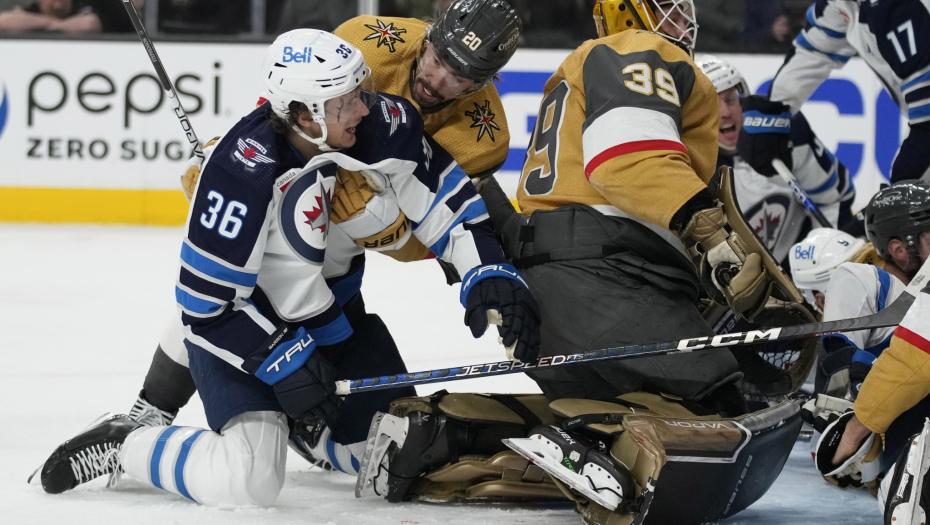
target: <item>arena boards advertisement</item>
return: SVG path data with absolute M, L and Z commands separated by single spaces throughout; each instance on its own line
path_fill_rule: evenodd
M 80 222 L 167 225 L 183 224 L 188 206 L 178 182 L 191 152 L 164 92 L 160 88 L 141 43 L 133 42 L 0 40 L 0 221 L 45 222 Z M 873 73 L 857 58 L 829 78 L 803 108 L 818 136 L 849 167 L 859 191 L 856 207 L 861 207 L 887 177 L 897 149 L 907 132 L 906 121 Z M 222 133 L 253 108 L 261 89 L 257 73 L 265 45 L 225 44 L 157 43 L 157 49 L 202 143 Z M 498 177 L 507 192 L 514 196 L 524 155 L 545 82 L 570 50 L 521 50 L 507 65 L 498 84 L 511 132 L 510 155 Z M 754 91 L 765 89 L 784 57 L 764 55 L 721 55 L 740 69 Z M 493 140 L 489 135 L 476 135 L 476 140 Z

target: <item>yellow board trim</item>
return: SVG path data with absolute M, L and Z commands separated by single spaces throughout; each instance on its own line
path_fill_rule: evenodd
M 185 223 L 189 205 L 181 190 L 119 190 L 0 187 L 0 221 L 12 222 L 57 223 L 133 224 L 159 226 L 179 226 Z
M 123 190 L 0 187 L 0 222 L 63 223 L 131 224 L 159 226 L 179 226 L 185 223 L 189 205 L 181 190 Z M 519 212 L 518 202 L 514 199 L 510 201 Z

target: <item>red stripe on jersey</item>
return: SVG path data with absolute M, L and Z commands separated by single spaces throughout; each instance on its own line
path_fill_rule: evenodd
M 269 100 L 263 97 L 260 97 L 256 105 L 256 108 L 259 107 L 265 103 Z
M 899 338 L 921 350 L 926 353 L 930 354 L 930 341 L 903 326 L 898 326 L 894 332 L 894 336 Z
M 603 163 L 613 158 L 626 154 L 644 151 L 649 151 L 668 150 L 679 151 L 688 155 L 687 148 L 680 142 L 665 140 L 647 140 L 630 142 L 611 147 L 594 157 L 585 168 L 585 175 L 588 180 L 594 170 Z

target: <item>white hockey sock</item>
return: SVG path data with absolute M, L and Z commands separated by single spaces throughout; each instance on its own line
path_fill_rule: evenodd
M 120 458 L 124 472 L 136 479 L 148 482 L 158 488 L 178 494 L 206 505 L 249 505 L 268 506 L 274 503 L 284 482 L 288 428 L 284 416 L 273 412 L 249 412 L 233 418 L 219 433 L 192 427 L 149 427 L 136 430 L 128 436 L 123 446 Z
M 338 471 L 354 476 L 358 475 L 360 463 L 360 459 L 364 454 L 364 452 L 368 441 L 363 441 L 348 445 L 338 444 L 332 440 L 330 428 L 326 427 L 323 431 L 319 441 L 324 444 L 320 448 L 325 460 L 330 464 Z

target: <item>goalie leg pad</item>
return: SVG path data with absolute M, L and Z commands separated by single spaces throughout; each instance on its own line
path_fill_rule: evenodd
M 883 511 L 885 525 L 920 525 L 926 523 L 927 509 L 930 502 L 923 494 L 927 489 L 927 474 L 930 469 L 930 420 L 926 420 L 921 434 L 915 434 L 883 481 L 879 493 L 879 504 Z
M 356 487 L 357 496 L 369 493 L 369 485 L 375 494 L 386 496 L 391 502 L 409 499 L 445 499 L 481 494 L 476 497 L 508 496 L 515 492 L 536 494 L 532 487 L 514 488 L 516 474 L 507 471 L 521 469 L 503 465 L 508 460 L 497 458 L 498 454 L 507 450 L 500 440 L 507 438 L 522 437 L 535 425 L 555 422 L 543 395 L 507 395 L 451 394 L 442 392 L 433 396 L 402 398 L 391 403 L 391 415 L 382 415 L 373 422 L 369 435 L 368 450 L 363 458 Z M 495 480 L 512 482 L 498 485 L 502 493 L 495 494 L 492 485 L 476 490 L 473 486 Z M 546 498 L 556 494 L 550 485 L 542 491 Z M 527 481 L 537 484 L 532 474 L 527 474 Z M 527 469 L 526 465 L 519 477 L 522 481 Z M 466 458 L 469 463 L 460 465 Z

